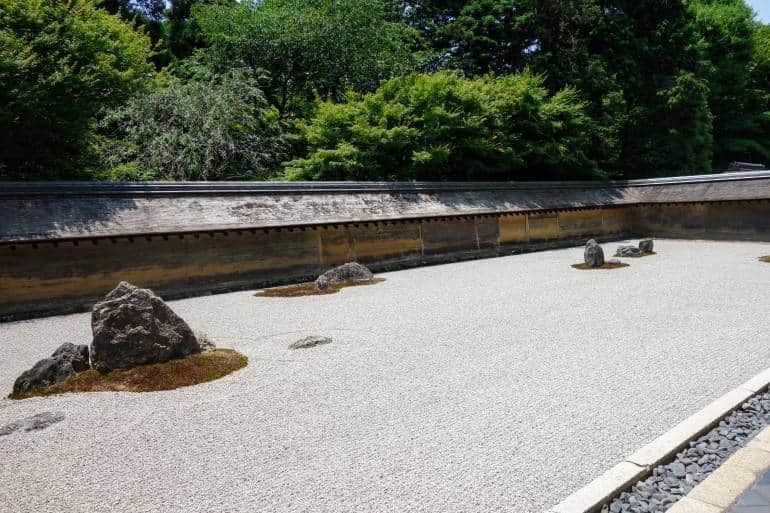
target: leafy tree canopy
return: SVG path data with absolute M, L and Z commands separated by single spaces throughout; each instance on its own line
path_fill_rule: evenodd
M 284 155 L 285 145 L 276 109 L 268 105 L 258 83 L 258 77 L 250 70 L 236 68 L 217 75 L 199 64 L 184 67 L 185 81 L 170 76 L 165 86 L 148 94 L 135 95 L 125 105 L 111 111 L 100 123 L 102 161 L 107 178 L 125 180 L 200 180 L 265 179 L 279 166 Z
M 397 19 L 392 19 L 382 0 L 246 0 L 230 7 L 198 5 L 193 8 L 193 20 L 198 23 L 210 48 L 208 54 L 219 69 L 244 65 L 266 70 L 271 78 L 265 90 L 269 100 L 284 114 L 298 114 L 316 94 L 341 100 L 346 90 L 369 91 L 377 87 L 380 80 L 402 73 L 412 67 L 411 48 L 415 40 L 416 34 Z
M 3 0 L 0 4 L 0 177 L 18 179 L 60 178 L 81 176 L 84 166 L 81 159 L 90 141 L 90 132 L 98 112 L 103 108 L 118 105 L 135 92 L 146 89 L 153 82 L 154 68 L 149 61 L 152 54 L 148 36 L 133 29 L 131 25 L 96 7 L 95 0 Z

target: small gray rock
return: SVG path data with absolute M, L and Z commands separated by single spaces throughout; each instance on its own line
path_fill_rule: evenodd
M 590 267 L 600 267 L 605 263 L 603 250 L 594 239 L 590 239 L 586 244 L 584 252 L 584 263 Z
M 39 361 L 30 369 L 22 373 L 14 382 L 13 393 L 18 394 L 63 381 L 89 368 L 89 351 L 88 346 L 65 343 L 58 348 L 50 357 Z
M 289 344 L 288 349 L 301 349 L 313 347 L 318 345 L 331 343 L 332 339 L 328 337 L 314 336 L 309 336 L 302 339 Z
M 349 262 L 325 272 L 316 279 L 315 285 L 318 290 L 323 290 L 334 284 L 350 280 L 357 280 L 362 281 L 371 280 L 373 276 L 372 272 L 367 267 L 355 262 Z
M 639 255 L 643 252 L 637 247 L 635 246 L 619 246 L 614 256 L 619 257 L 627 257 Z
M 640 241 L 638 245 L 640 251 L 644 253 L 649 253 L 653 252 L 653 246 L 654 248 L 653 240 L 651 239 L 645 239 Z
M 163 300 L 148 289 L 142 289 L 122 281 L 105 299 L 94 306 L 91 320 L 93 335 L 91 347 L 91 359 L 94 367 L 102 371 L 110 369 L 123 369 L 145 364 L 158 363 L 200 352 L 201 348 L 192 330 Z
M 211 352 L 216 350 L 216 346 L 214 342 L 209 338 L 208 334 L 202 331 L 195 331 L 194 333 L 199 346 L 201 352 Z

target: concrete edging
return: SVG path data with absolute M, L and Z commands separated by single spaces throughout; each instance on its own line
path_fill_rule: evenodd
M 720 420 L 739 407 L 749 398 L 770 385 L 770 367 L 734 389 L 728 392 L 651 442 L 627 457 L 621 462 L 582 488 L 571 494 L 558 504 L 552 507 L 547 513 L 593 513 L 599 510 L 609 499 L 632 486 L 643 476 L 652 471 L 653 468 L 669 459 L 692 440 L 714 427 Z

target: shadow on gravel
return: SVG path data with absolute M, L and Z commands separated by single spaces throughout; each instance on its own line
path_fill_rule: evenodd
M 386 280 L 383 278 L 374 278 L 370 280 L 351 280 L 329 285 L 326 289 L 320 290 L 316 288 L 314 282 L 309 282 L 286 286 L 266 289 L 255 293 L 254 296 L 259 297 L 297 297 L 332 294 L 339 292 L 342 288 L 377 284 Z
M 63 413 L 57 412 L 43 412 L 5 425 L 0 428 L 0 436 L 7 436 L 17 431 L 22 430 L 26 432 L 42 430 L 54 424 L 62 421 L 65 417 Z
M 586 263 L 573 264 L 570 266 L 576 269 L 583 270 L 608 270 L 621 268 L 629 266 L 631 264 L 623 263 L 612 263 L 606 262 L 602 265 L 597 267 L 588 266 Z

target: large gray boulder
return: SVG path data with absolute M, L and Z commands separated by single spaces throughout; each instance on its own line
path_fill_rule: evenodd
M 51 385 L 65 380 L 89 368 L 89 351 L 88 346 L 65 343 L 58 348 L 51 356 L 39 361 L 30 369 L 22 373 L 16 380 L 13 387 L 13 393 L 16 394 Z
M 592 267 L 601 267 L 605 262 L 604 253 L 601 247 L 594 239 L 590 239 L 586 244 L 584 252 L 584 261 L 587 266 Z
M 618 257 L 631 257 L 640 255 L 643 252 L 638 247 L 634 246 L 618 246 L 615 256 Z
M 367 267 L 355 262 L 349 262 L 328 271 L 318 277 L 315 282 L 316 289 L 323 290 L 334 284 L 350 280 L 355 280 L 364 281 L 373 279 L 373 274 Z
M 95 305 L 92 312 L 92 321 L 93 340 L 91 346 L 91 362 L 98 370 L 123 369 L 145 364 L 158 363 L 200 352 L 201 348 L 191 328 L 159 297 L 150 290 L 139 288 L 126 282 L 122 282 L 101 301 Z
M 653 240 L 651 239 L 645 239 L 640 241 L 638 245 L 641 252 L 645 253 L 649 253 L 653 252 L 653 246 L 654 248 Z

